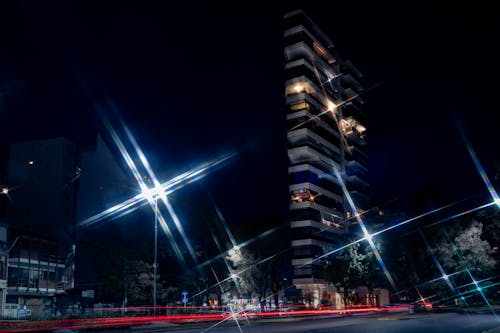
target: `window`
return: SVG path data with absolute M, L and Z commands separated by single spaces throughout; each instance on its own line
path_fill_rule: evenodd
M 9 280 L 12 279 L 17 279 L 19 274 L 19 269 L 16 267 L 10 267 L 8 271 L 8 276 Z
M 9 304 L 18 304 L 19 300 L 19 297 L 16 295 L 7 295 L 6 298 L 5 302 Z

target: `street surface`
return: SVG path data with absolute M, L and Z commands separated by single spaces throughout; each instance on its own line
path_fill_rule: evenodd
M 471 314 L 473 315 L 450 313 L 440 314 L 378 314 L 327 319 L 297 318 L 269 319 L 251 322 L 240 320 L 243 333 L 299 333 L 303 332 L 326 333 L 383 333 L 399 332 L 416 333 L 431 333 L 435 332 L 450 333 L 480 333 L 500 327 L 500 323 L 492 314 Z M 238 328 L 234 325 L 214 328 L 207 330 L 210 325 L 193 329 L 183 329 L 179 327 L 174 327 L 170 330 L 160 331 L 165 332 L 182 329 L 182 333 L 198 333 L 202 332 L 233 333 L 239 332 Z

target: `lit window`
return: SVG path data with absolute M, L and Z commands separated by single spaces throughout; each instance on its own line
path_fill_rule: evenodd
M 291 195 L 291 199 L 292 203 L 298 203 L 306 201 L 314 201 L 318 194 L 313 194 L 310 190 L 306 189 L 298 189 L 300 190 L 292 191 Z
M 305 89 L 303 85 L 299 84 L 296 84 L 294 87 L 295 92 L 298 93 L 302 92 Z
M 360 133 L 364 133 L 362 132 L 366 131 L 366 127 L 365 127 L 359 123 L 357 123 L 356 128 L 355 126 L 356 130 Z
M 309 104 L 305 102 L 301 102 L 301 103 L 294 104 L 290 106 L 290 109 L 293 111 L 301 110 L 305 109 L 309 109 Z

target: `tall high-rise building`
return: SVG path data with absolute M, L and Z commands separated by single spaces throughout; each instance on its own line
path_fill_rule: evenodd
M 352 212 L 343 189 L 342 182 L 360 211 L 368 206 L 368 184 L 366 178 L 366 155 L 363 151 L 365 139 L 364 115 L 360 107 L 364 102 L 358 94 L 364 89 L 358 81 L 363 75 L 348 61 L 343 60 L 329 37 L 300 9 L 285 15 L 284 43 L 288 140 L 290 206 L 290 218 L 293 274 L 293 284 L 301 290 L 302 296 L 316 303 L 324 299 L 338 304 L 340 298 L 333 287 L 325 280 L 323 262 L 314 259 L 342 244 L 350 230 Z

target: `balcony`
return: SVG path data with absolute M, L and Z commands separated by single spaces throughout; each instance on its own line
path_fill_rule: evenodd
M 315 37 L 307 27 L 301 24 L 299 24 L 284 31 L 285 47 L 285 55 L 287 59 L 294 59 L 301 56 L 306 58 L 315 59 L 321 62 L 324 67 L 337 66 L 337 62 L 334 56 L 321 44 L 324 44 Z M 298 47 L 305 48 L 305 54 L 294 54 L 293 50 Z
M 287 94 L 286 99 L 286 101 L 287 105 L 291 105 L 306 101 L 305 102 L 309 103 L 312 106 L 317 110 L 323 110 L 324 106 L 321 101 L 317 99 L 312 95 L 308 94 L 306 90 L 304 88 L 301 92 L 301 89 L 296 89 L 299 87 L 295 87 L 293 88 L 295 89 L 291 90 L 291 94 Z M 300 86 L 300 83 L 296 83 L 299 84 Z
M 352 73 L 358 79 L 363 77 L 363 75 L 352 63 L 352 62 L 348 60 L 349 61 L 344 61 L 342 64 L 342 70 L 347 73 Z
M 298 164 L 309 163 L 318 167 L 322 170 L 326 172 L 332 172 L 334 167 L 340 169 L 339 163 L 331 158 L 328 157 L 322 153 L 308 146 L 301 146 L 303 147 L 288 148 L 288 156 L 292 165 Z
M 291 242 L 291 246 L 293 247 L 306 246 L 317 246 L 321 247 L 324 250 L 332 248 L 332 244 L 312 239 L 301 239 L 299 240 L 292 240 Z
M 339 234 L 344 234 L 345 232 L 345 225 L 343 224 L 338 223 L 334 224 L 329 222 L 330 221 L 320 222 L 312 220 L 301 220 L 299 221 L 292 221 L 291 224 L 291 228 L 311 227 L 316 229 L 320 232 L 325 232 Z
M 357 175 L 352 175 L 347 177 L 348 182 L 358 189 L 366 190 L 369 186 L 368 182 Z
M 364 139 L 365 131 L 366 131 L 366 127 L 362 125 L 359 121 L 352 117 L 346 117 L 340 120 L 340 122 L 341 128 L 344 134 L 345 135 L 349 137 L 357 136 L 361 139 Z
M 335 72 L 331 66 L 325 67 L 318 63 L 314 65 L 307 59 L 301 58 L 289 62 L 285 64 L 285 73 L 286 79 L 291 79 L 295 77 L 301 76 L 305 76 L 309 78 L 321 87 L 322 86 L 329 82 L 332 82 L 333 79 L 342 76 Z
M 361 150 L 357 147 L 353 145 L 349 146 L 346 152 L 350 154 L 351 155 L 346 158 L 350 161 L 357 161 L 362 164 L 365 164 L 367 161 L 367 155 Z
M 317 178 L 325 178 L 332 182 L 333 184 L 338 185 L 338 181 L 337 181 L 336 177 L 332 176 L 331 173 L 326 172 L 310 164 L 305 163 L 300 165 L 290 166 L 289 169 L 289 173 L 295 173 L 302 172 L 306 171 L 311 172 L 317 175 Z
M 364 104 L 364 100 L 361 97 L 357 92 L 350 88 L 346 88 L 341 90 L 343 96 L 341 97 L 345 100 L 353 101 L 355 103 L 362 105 Z
M 304 92 L 308 94 L 318 102 L 322 107 L 319 108 L 320 110 L 325 111 L 327 110 L 334 111 L 332 108 L 332 103 L 335 99 L 327 92 L 326 92 L 316 84 L 317 80 L 314 80 L 304 75 L 302 75 L 286 80 L 286 95 L 287 97 L 294 94 L 298 94 Z
M 295 210 L 306 209 L 310 208 L 316 210 L 321 212 L 319 213 L 325 213 L 329 215 L 335 216 L 338 220 L 343 218 L 342 213 L 334 209 L 329 208 L 311 201 L 305 201 L 303 202 L 291 203 L 290 206 L 290 210 Z
M 311 129 L 305 128 L 300 128 L 300 129 L 289 131 L 287 135 L 288 141 L 290 145 L 297 146 L 303 145 L 306 143 L 312 143 L 316 147 L 321 150 L 327 149 L 330 154 L 335 154 L 340 157 L 340 149 L 336 146 L 315 133 Z
M 326 189 L 320 187 L 314 184 L 307 182 L 304 183 L 300 183 L 291 185 L 290 184 L 289 189 L 292 193 L 292 202 L 313 201 L 319 196 L 325 196 L 337 201 L 341 203 L 343 201 L 341 196 Z
M 368 173 L 368 169 L 362 164 L 358 161 L 356 160 L 355 160 L 348 161 L 347 166 L 347 167 L 351 169 L 355 172 L 357 173 L 359 169 L 359 172 L 364 174 Z
M 358 206 L 363 206 L 367 204 L 370 200 L 370 198 L 365 194 L 361 191 L 355 190 L 351 191 L 350 190 L 350 194 L 355 202 L 356 202 Z M 359 207 L 362 208 L 364 207 Z
M 352 87 L 354 90 L 358 91 L 362 91 L 363 89 L 363 87 L 356 78 L 355 79 L 351 73 L 344 73 L 341 80 L 344 86 Z
M 344 117 L 352 117 L 362 122 L 366 119 L 366 115 L 365 113 L 358 105 L 351 102 L 347 102 L 343 104 L 343 108 L 342 111 Z
M 286 117 L 288 122 L 288 129 L 291 130 L 298 128 L 306 127 L 312 130 L 317 134 L 319 134 L 329 141 L 339 143 L 340 141 L 340 137 L 337 123 L 331 113 L 320 112 L 305 101 L 304 101 L 290 105 L 290 110 Z

